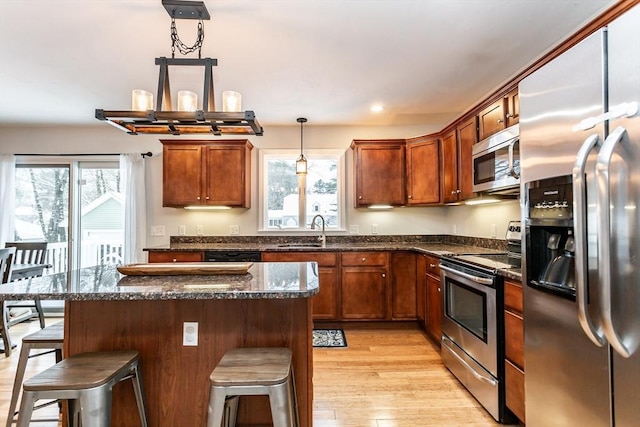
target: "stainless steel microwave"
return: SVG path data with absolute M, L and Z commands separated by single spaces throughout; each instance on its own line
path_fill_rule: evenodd
M 473 166 L 473 192 L 488 192 L 500 194 L 514 194 L 519 192 L 520 176 L 519 131 L 519 125 L 515 124 L 474 145 L 472 150 Z

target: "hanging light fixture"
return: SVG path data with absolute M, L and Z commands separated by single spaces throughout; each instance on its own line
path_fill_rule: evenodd
M 147 91 L 134 90 L 132 94 L 132 110 L 126 111 L 96 109 L 95 118 L 104 121 L 129 134 L 208 134 L 220 135 L 224 134 L 263 135 L 263 129 L 256 119 L 254 111 L 241 111 L 240 94 L 236 92 L 227 93 L 233 95 L 233 101 L 226 101 L 222 111 L 216 111 L 214 97 L 213 67 L 217 65 L 217 58 L 201 58 L 201 50 L 204 37 L 203 20 L 210 20 L 210 15 L 203 1 L 161 0 L 171 19 L 171 27 L 172 53 L 171 58 L 161 57 L 154 59 L 159 68 L 158 87 L 155 110 L 153 110 L 153 95 Z M 169 80 L 169 66 L 197 66 L 204 67 L 204 77 L 202 109 L 197 109 L 197 95 L 189 90 L 179 93 L 177 110 L 172 110 L 171 96 Z M 175 23 L 176 19 L 198 19 L 197 37 L 193 46 L 187 46 L 179 38 Z M 198 58 L 175 58 L 176 49 L 183 55 L 198 51 Z
M 296 174 L 301 175 L 307 175 L 307 161 L 303 153 L 303 124 L 307 122 L 306 118 L 301 117 L 297 119 L 297 122 L 300 123 L 300 155 L 296 161 Z

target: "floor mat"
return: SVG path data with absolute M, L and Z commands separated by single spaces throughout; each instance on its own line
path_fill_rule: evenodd
M 347 347 L 346 338 L 343 329 L 313 329 L 313 347 Z

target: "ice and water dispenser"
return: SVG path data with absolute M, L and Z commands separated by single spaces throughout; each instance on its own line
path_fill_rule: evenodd
M 567 297 L 575 297 L 574 273 L 575 269 L 574 257 L 575 251 L 574 245 L 573 212 L 572 208 L 573 198 L 571 176 L 561 176 L 528 183 L 525 187 L 528 195 L 526 210 L 525 227 L 527 274 L 527 282 L 530 286 L 542 288 Z

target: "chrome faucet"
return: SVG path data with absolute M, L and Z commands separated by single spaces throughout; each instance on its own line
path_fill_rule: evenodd
M 313 217 L 313 218 L 311 222 L 311 229 L 315 231 L 316 225 L 316 219 L 319 218 L 322 220 L 322 230 L 321 234 L 318 238 L 318 239 L 321 243 L 322 248 L 326 247 L 325 223 L 325 220 L 323 216 L 319 214 L 318 214 Z

